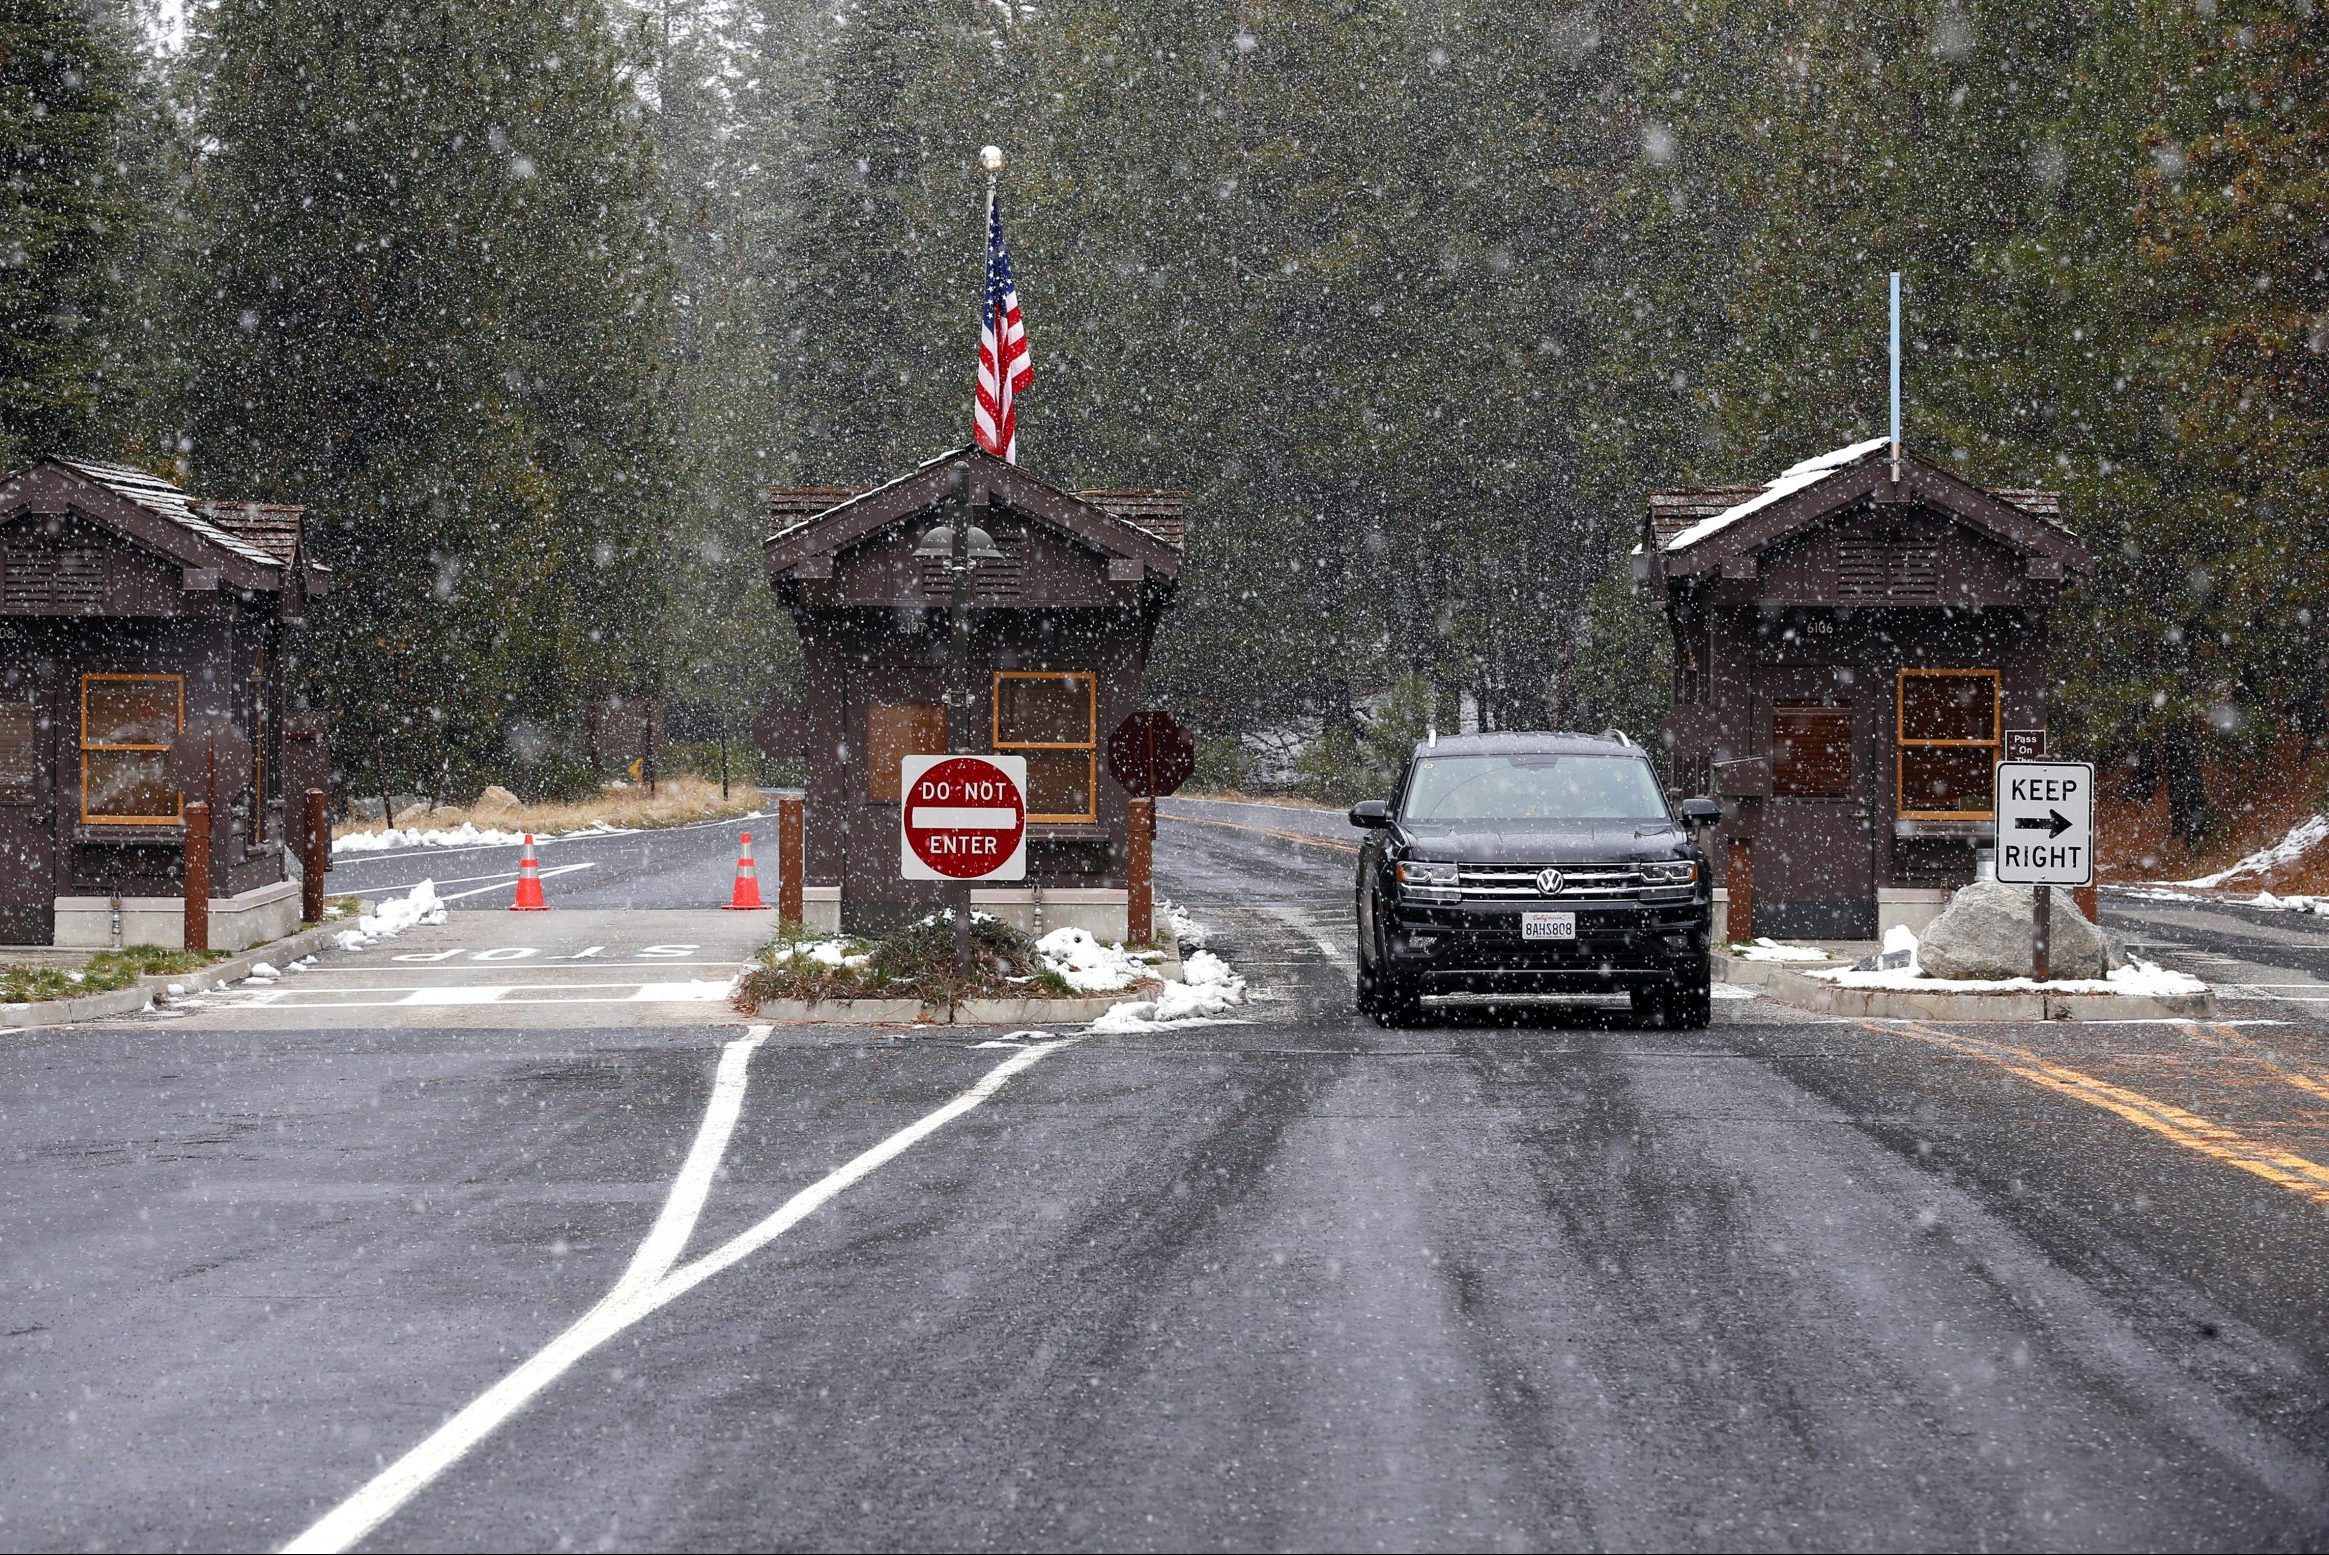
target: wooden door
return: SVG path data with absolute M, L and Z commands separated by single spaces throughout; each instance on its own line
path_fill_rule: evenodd
M 1838 683 L 1832 670 L 1772 672 L 1756 710 L 1770 763 L 1771 787 L 1754 853 L 1757 932 L 1781 937 L 1867 940 L 1876 934 L 1873 788 L 1879 764 L 1872 760 L 1877 720 L 1863 686 Z
M 53 700 L 29 663 L 0 664 L 0 944 L 44 945 L 54 942 L 53 894 L 57 857 Z

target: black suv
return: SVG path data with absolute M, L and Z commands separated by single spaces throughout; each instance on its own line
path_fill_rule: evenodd
M 1621 733 L 1513 733 L 1435 738 L 1414 748 L 1390 801 L 1365 801 L 1349 811 L 1352 825 L 1368 830 L 1357 878 L 1358 1005 L 1388 1026 L 1417 1021 L 1427 994 L 1629 993 L 1636 1015 L 1675 1027 L 1702 1028 L 1710 1019 L 1711 882 L 1696 831 L 1720 817 L 1711 799 L 1686 799 L 1675 817 L 1644 751 Z

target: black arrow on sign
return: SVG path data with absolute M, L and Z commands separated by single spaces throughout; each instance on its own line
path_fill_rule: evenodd
M 2050 810 L 2049 818 L 2029 817 L 2016 817 L 2015 829 L 2049 830 L 2051 837 L 2058 838 L 2074 824 L 2058 810 Z

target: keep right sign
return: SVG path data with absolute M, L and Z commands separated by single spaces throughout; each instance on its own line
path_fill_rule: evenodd
M 2093 769 L 2089 763 L 2038 761 L 2005 761 L 1995 768 L 1996 876 L 2007 884 L 2082 886 L 2093 883 Z

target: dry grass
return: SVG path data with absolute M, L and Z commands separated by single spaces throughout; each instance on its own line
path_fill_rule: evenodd
M 2305 758 L 2292 741 L 2259 762 L 2210 766 L 2205 773 L 2207 789 L 2222 821 L 2213 837 L 2195 849 L 2172 836 L 2164 785 L 2147 801 L 2123 797 L 2123 774 L 2098 771 L 2098 877 L 2107 882 L 2172 881 L 2209 874 L 2281 839 L 2296 825 L 2323 810 L 2324 795 L 2329 793 L 2329 757 Z M 2316 848 L 2306 857 L 2263 875 L 2245 875 L 2224 887 L 2247 895 L 2266 888 L 2280 894 L 2329 893 L 2329 848 Z
M 690 776 L 659 781 L 652 796 L 644 786 L 607 786 L 595 797 L 584 801 L 529 804 L 508 802 L 439 807 L 418 816 L 406 811 L 402 824 L 430 829 L 452 828 L 468 821 L 481 827 L 548 835 L 583 829 L 595 824 L 644 829 L 743 815 L 759 807 L 760 793 L 751 785 L 734 785 L 731 798 L 722 800 L 718 783 Z M 374 822 L 336 826 L 335 837 L 384 829 Z

